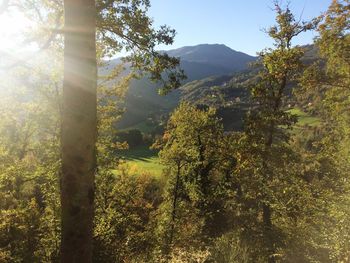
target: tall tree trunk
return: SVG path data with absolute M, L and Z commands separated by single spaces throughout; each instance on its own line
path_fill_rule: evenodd
M 97 132 L 96 127 L 96 98 L 97 76 L 95 36 L 96 17 L 95 0 L 64 0 L 65 22 L 64 63 L 63 106 L 61 139 L 62 157 L 61 192 L 62 220 L 61 255 L 61 263 L 82 262 L 87 263 L 92 262 L 92 241 L 94 190 L 94 176 L 96 168 L 96 160 L 95 145 Z
M 274 254 L 275 254 L 275 248 L 273 238 L 274 240 L 272 228 L 271 212 L 271 208 L 269 205 L 265 204 L 263 204 L 263 218 L 265 241 L 267 243 L 266 246 L 268 250 L 268 263 L 274 263 L 276 262 Z
M 175 230 L 176 212 L 178 199 L 179 195 L 180 179 L 180 174 L 181 164 L 177 164 L 177 168 L 176 179 L 175 187 L 173 193 L 173 199 L 171 215 L 171 220 L 169 238 L 168 238 L 165 250 L 165 254 L 169 257 L 170 256 L 171 248 L 173 244 L 174 235 Z
M 273 210 L 269 204 L 263 204 L 263 218 L 265 241 L 267 242 L 268 254 L 269 254 L 268 263 L 275 263 L 276 261 L 274 256 L 275 252 L 275 245 L 272 220 L 272 214 Z M 283 93 L 286 87 L 287 80 L 287 76 L 288 72 L 284 72 L 284 76 L 282 80 L 278 90 L 276 93 L 273 108 L 274 115 L 280 110 L 282 99 Z M 270 151 L 273 144 L 276 126 L 276 123 L 272 120 L 269 126 L 270 126 L 266 137 L 265 148 L 266 153 Z M 266 159 L 267 153 L 263 158 L 263 168 L 265 180 L 271 181 L 273 178 L 273 174 L 270 173 L 268 167 L 268 162 Z

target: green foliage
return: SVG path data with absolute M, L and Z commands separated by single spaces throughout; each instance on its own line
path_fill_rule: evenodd
M 310 179 L 317 177 L 321 179 L 323 191 L 329 189 L 325 195 L 327 204 L 320 230 L 323 240 L 319 240 L 318 245 L 322 244 L 328 253 L 328 262 L 347 262 L 349 258 L 349 240 L 348 233 L 349 223 L 345 218 L 349 218 L 348 199 L 349 193 L 348 172 L 350 168 L 349 135 L 349 91 L 349 46 L 350 42 L 349 35 L 349 11 L 350 5 L 349 1 L 333 1 L 328 10 L 322 17 L 322 22 L 318 28 L 320 36 L 316 41 L 322 61 L 311 65 L 305 72 L 301 80 L 302 85 L 299 94 L 300 99 L 310 104 L 310 110 L 318 114 L 321 121 L 319 127 L 314 131 L 314 135 L 309 142 L 304 153 L 307 158 L 309 165 L 307 173 Z
M 143 138 L 142 132 L 136 129 L 131 129 L 133 130 L 121 131 L 116 134 L 117 136 L 117 141 L 122 142 L 127 142 L 128 146 L 131 148 L 137 147 L 142 145 L 144 143 Z
M 18 88 L 5 90 L 1 99 L 2 108 L 0 126 L 0 139 L 2 147 L 0 151 L 1 166 L 0 173 L 0 184 L 1 230 L 0 238 L 2 261 L 7 262 L 57 262 L 59 253 L 60 225 L 58 190 L 58 168 L 60 164 L 58 139 L 59 125 L 58 119 L 60 102 L 59 98 L 58 81 L 54 75 L 49 81 L 42 68 L 38 68 L 34 73 L 24 70 L 16 72 Z
M 94 262 L 124 262 L 128 260 L 145 260 L 150 257 L 155 243 L 155 238 L 152 231 L 155 224 L 154 215 L 161 200 L 161 186 L 155 179 L 148 175 L 137 176 L 125 170 L 118 174 L 110 172 L 101 172 L 97 178 L 95 227 L 94 234 Z
M 276 2 L 275 7 L 277 25 L 272 27 L 267 30 L 268 35 L 273 39 L 275 48 L 270 48 L 261 52 L 259 58 L 260 70 L 257 81 L 252 84 L 250 88 L 253 105 L 252 110 L 248 113 L 245 123 L 245 130 L 238 142 L 240 146 L 239 157 L 239 171 L 237 183 L 236 201 L 240 203 L 234 207 L 242 224 L 237 230 L 244 242 L 249 242 L 248 239 L 252 239 L 255 246 L 249 246 L 249 262 L 278 262 L 284 258 L 291 246 L 289 226 L 296 228 L 303 213 L 303 203 L 310 193 L 310 189 L 299 177 L 297 165 L 300 159 L 298 154 L 290 145 L 290 131 L 298 119 L 287 108 L 288 85 L 297 79 L 303 66 L 301 59 L 304 51 L 300 48 L 291 46 L 293 39 L 302 32 L 315 28 L 316 21 L 309 23 L 296 21 L 289 8 L 283 9 Z
M 171 57 L 164 53 L 157 52 L 155 49 L 158 44 L 163 44 L 167 45 L 172 44 L 176 31 L 164 25 L 157 30 L 153 28 L 153 21 L 149 18 L 147 13 L 150 6 L 150 0 L 133 1 L 135 0 L 119 1 L 102 0 L 97 2 L 97 9 L 98 15 L 97 22 L 98 40 L 103 51 L 100 57 L 107 56 L 112 56 L 124 49 L 131 54 L 124 60 L 131 63 L 133 69 L 149 74 L 148 77 L 153 81 L 161 81 L 163 87 L 159 92 L 166 93 L 175 88 L 178 88 L 185 77 L 183 71 L 178 69 L 179 59 Z
M 213 262 L 220 263 L 245 263 L 249 262 L 249 258 L 248 247 L 245 245 L 243 245 L 239 237 L 236 233 L 228 232 L 215 240 L 210 250 L 210 255 L 209 259 Z
M 235 162 L 227 153 L 230 146 L 224 136 L 223 128 L 213 108 L 202 110 L 183 102 L 170 117 L 166 131 L 160 144 L 160 158 L 166 167 L 165 173 L 168 177 L 168 182 L 163 209 L 164 216 L 161 220 L 161 228 L 165 237 L 165 253 L 169 253 L 170 246 L 181 247 L 190 244 L 195 245 L 221 233 L 225 227 L 225 212 L 223 199 L 226 193 L 226 179 L 225 168 L 229 173 Z

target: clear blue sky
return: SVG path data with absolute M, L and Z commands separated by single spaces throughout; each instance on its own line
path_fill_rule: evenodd
M 160 49 L 169 49 L 176 48 L 188 45 L 193 45 L 205 43 L 215 43 L 224 44 L 238 51 L 241 51 L 252 55 L 266 47 L 271 46 L 271 41 L 262 30 L 274 24 L 274 13 L 271 9 L 273 6 L 273 0 L 151 0 L 150 16 L 154 19 L 155 26 L 166 24 L 177 30 L 177 34 L 174 45 L 170 47 L 160 47 Z M 301 15 L 305 21 L 319 15 L 327 9 L 332 0 L 290 0 L 290 8 L 298 19 Z M 295 44 L 306 44 L 311 42 L 316 33 L 305 33 L 296 39 Z M 281 2 L 286 4 L 285 0 Z

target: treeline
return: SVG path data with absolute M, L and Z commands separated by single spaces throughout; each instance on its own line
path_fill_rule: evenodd
M 333 1 L 325 15 L 310 22 L 297 21 L 289 9 L 283 9 L 276 5 L 276 24 L 266 31 L 274 41 L 274 48 L 261 51 L 258 62 L 259 74 L 248 87 L 253 106 L 245 117 L 244 130 L 237 132 L 225 132 L 221 121 L 212 107 L 204 109 L 184 102 L 171 114 L 163 136 L 153 143 L 153 147 L 160 150 L 159 156 L 165 167 L 162 178 L 155 178 L 150 173 L 134 174 L 119 164 L 118 150 L 126 147 L 120 138 L 142 140 L 141 133 L 119 133 L 113 128 L 123 112 L 114 94 L 121 100 L 130 77 L 120 80 L 112 86 L 108 82 L 101 82 L 98 91 L 98 126 L 96 190 L 93 197 L 95 210 L 93 226 L 93 262 L 217 262 L 221 263 L 268 262 L 350 262 L 350 184 L 349 180 L 350 162 L 350 38 L 349 31 L 350 1 Z M 39 68 L 35 72 L 24 69 L 13 73 L 18 85 L 16 89 L 7 88 L 1 99 L 0 144 L 0 262 L 59 262 L 61 237 L 60 172 L 61 161 L 59 136 L 60 132 L 61 101 L 60 74 L 47 75 Z M 320 60 L 311 65 L 302 64 L 303 50 L 292 44 L 295 37 L 308 30 L 318 30 L 319 36 L 315 41 L 319 51 Z M 295 83 L 292 96 L 297 105 L 316 115 L 320 121 L 316 126 L 296 125 L 298 117 L 288 111 L 289 83 Z M 2 83 L 10 87 L 13 82 L 9 75 L 10 81 Z

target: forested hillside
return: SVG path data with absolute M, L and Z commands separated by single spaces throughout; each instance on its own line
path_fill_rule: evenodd
M 168 51 L 166 53 L 171 56 L 180 58 L 180 66 L 184 71 L 187 77 L 184 83 L 208 77 L 234 73 L 249 68 L 249 63 L 253 62 L 256 58 L 243 53 L 235 51 L 223 45 L 213 44 L 215 45 L 201 44 L 203 45 L 190 46 Z M 153 83 L 145 78 L 132 81 L 129 89 L 126 95 L 125 104 L 126 112 L 118 124 L 118 128 L 128 128 L 139 125 L 151 117 L 156 121 L 159 115 L 166 115 L 174 109 L 179 103 L 182 97 L 180 92 L 174 91 L 167 95 L 160 97 L 157 90 L 161 87 L 161 83 Z M 120 59 L 111 62 L 112 65 L 120 63 Z M 142 110 L 134 105 L 143 105 Z
M 211 106 L 217 108 L 219 117 L 223 118 L 226 130 L 238 130 L 243 128 L 243 118 L 247 110 L 250 106 L 248 87 L 254 82 L 258 71 L 253 64 L 256 59 L 245 54 L 231 50 L 223 45 L 201 45 L 193 47 L 186 47 L 175 50 L 171 50 L 166 53 L 181 58 L 181 67 L 184 71 L 187 77 L 180 89 L 163 96 L 158 95 L 159 86 L 145 79 L 134 81 L 132 82 L 125 99 L 125 112 L 120 122 L 118 122 L 117 127 L 123 129 L 143 129 L 148 122 L 150 127 L 156 123 L 162 123 L 162 120 L 166 119 L 171 111 L 182 101 L 187 101 L 199 105 Z M 303 46 L 304 52 L 302 60 L 306 65 L 313 63 L 319 58 L 315 45 Z M 220 65 L 221 68 L 213 70 L 212 65 Z M 288 86 L 291 90 L 297 83 L 293 83 Z M 136 107 L 141 104 L 143 107 Z M 218 59 L 213 59 L 216 55 Z M 196 74 L 201 70 L 201 74 Z

